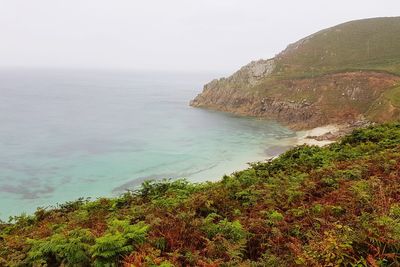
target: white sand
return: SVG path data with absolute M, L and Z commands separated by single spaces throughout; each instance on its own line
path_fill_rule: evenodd
M 324 146 L 328 144 L 332 143 L 335 141 L 327 140 L 320 141 L 310 138 L 305 138 L 308 136 L 321 136 L 329 132 L 333 134 L 334 133 L 338 132 L 341 128 L 337 125 L 325 125 L 327 126 L 318 127 L 310 130 L 297 132 L 297 145 L 308 144 L 306 145 L 311 145 Z
M 326 125 L 309 130 L 296 132 L 296 136 L 294 137 L 288 138 L 285 140 L 281 140 L 281 141 L 284 145 L 291 146 L 303 145 L 304 144 L 311 145 L 324 146 L 331 143 L 335 142 L 336 141 L 326 140 L 320 141 L 310 138 L 306 138 L 309 136 L 315 137 L 317 136 L 321 136 L 325 134 L 330 132 L 333 134 L 340 130 L 340 126 L 338 125 Z

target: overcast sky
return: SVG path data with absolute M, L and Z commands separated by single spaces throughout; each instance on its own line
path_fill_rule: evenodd
M 223 71 L 230 72 L 254 59 L 273 57 L 291 43 L 316 31 L 350 20 L 371 17 L 400 15 L 400 0 L 334 0 L 330 1 L 316 0 L 277 0 L 273 1 L 249 0 L 86 0 L 0 0 L 0 66 L 91 68 L 149 70 Z

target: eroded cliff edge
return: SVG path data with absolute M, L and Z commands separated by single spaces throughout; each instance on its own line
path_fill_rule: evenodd
M 319 32 L 290 45 L 282 52 L 272 59 L 254 61 L 243 67 L 229 77 L 214 80 L 204 86 L 203 92 L 190 102 L 191 106 L 208 108 L 237 114 L 263 117 L 276 120 L 293 128 L 304 129 L 335 123 L 339 124 L 350 123 L 365 119 L 378 122 L 396 120 L 400 117 L 400 17 L 371 19 L 349 22 Z

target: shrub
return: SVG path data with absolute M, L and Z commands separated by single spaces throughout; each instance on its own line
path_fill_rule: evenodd
M 137 246 L 143 243 L 146 239 L 147 232 L 149 227 L 142 222 L 132 225 L 128 221 L 120 220 L 113 220 L 109 225 L 109 229 L 105 235 L 96 239 L 93 247 L 92 248 L 92 256 L 94 257 L 96 265 L 101 266 L 107 264 L 111 266 L 117 265 L 119 259 L 124 255 L 129 253 Z
M 267 214 L 267 220 L 268 224 L 273 225 L 275 225 L 282 221 L 283 221 L 284 217 L 281 213 L 275 210 L 273 210 Z
M 340 206 L 330 206 L 330 208 L 332 215 L 336 216 L 340 216 L 346 213 L 346 209 Z
M 372 197 L 371 190 L 372 190 L 370 185 L 368 181 L 362 180 L 358 181 L 357 181 L 351 186 L 351 190 L 354 194 L 358 200 L 358 201 L 362 203 L 366 203 L 370 201 Z
M 146 182 L 139 191 L 129 192 L 118 198 L 103 198 L 93 201 L 81 200 L 70 202 L 53 209 L 39 209 L 33 217 L 25 215 L 12 217 L 10 223 L 0 223 L 0 266 L 115 266 L 123 264 L 127 266 L 168 266 L 172 264 L 179 266 L 294 266 L 298 264 L 302 266 L 400 266 L 400 206 L 398 202 L 400 178 L 400 124 L 391 124 L 360 130 L 341 141 L 323 148 L 303 146 L 291 150 L 274 160 L 251 164 L 249 169 L 224 177 L 222 181 L 193 185 L 184 180 L 166 180 Z M 145 224 L 142 220 L 151 225 L 151 229 Z
M 300 257 L 297 261 L 298 264 L 310 265 L 320 265 L 316 263 L 320 263 L 324 266 L 350 266 L 350 264 L 353 260 L 349 255 L 353 249 L 352 245 L 354 237 L 354 231 L 350 227 L 337 224 L 333 229 L 324 232 L 324 236 L 320 238 L 322 239 L 316 242 L 312 242 L 309 247 L 305 250 L 304 258 Z
M 115 233 L 113 234 L 109 233 L 105 235 L 96 239 L 96 243 L 92 248 L 92 255 L 95 260 L 95 265 L 100 266 L 108 265 L 111 266 L 117 266 L 118 260 L 122 255 L 127 254 L 133 250 L 133 246 L 129 244 L 127 239 L 120 233 Z
M 154 205 L 162 208 L 171 210 L 180 204 L 188 198 L 194 191 L 200 190 L 201 186 L 199 185 L 189 183 L 187 180 L 183 179 L 172 180 L 170 179 L 166 179 L 158 181 L 151 180 L 143 182 L 141 189 L 136 192 L 143 198 L 149 201 Z
M 396 203 L 397 204 L 393 204 L 390 208 L 389 214 L 393 219 L 397 219 L 400 220 L 400 204 Z
M 218 235 L 221 235 L 227 239 L 236 242 L 246 238 L 247 233 L 246 232 L 239 221 L 235 221 L 231 222 L 226 219 L 226 218 L 216 223 L 214 221 L 221 217 L 216 214 L 210 214 L 205 218 L 203 228 L 202 226 L 203 231 L 207 234 L 208 238 L 213 238 Z
M 70 232 L 66 235 L 60 234 L 56 234 L 46 239 L 40 240 L 29 240 L 28 243 L 31 244 L 31 248 L 28 253 L 27 262 L 34 264 L 58 264 L 66 266 L 86 266 L 90 261 L 90 245 L 93 241 L 93 237 L 89 231 L 85 229 L 78 229 Z

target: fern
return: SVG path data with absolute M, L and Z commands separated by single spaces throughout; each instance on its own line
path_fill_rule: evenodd
M 117 266 L 119 260 L 122 256 L 127 254 L 133 251 L 135 246 L 143 243 L 146 239 L 147 232 L 149 227 L 142 222 L 132 225 L 126 220 L 113 220 L 109 225 L 108 232 L 104 236 L 97 238 L 95 244 L 92 248 L 92 255 L 95 259 L 95 266 Z
M 95 266 L 116 266 L 118 258 L 122 255 L 127 253 L 133 250 L 132 245 L 127 244 L 128 240 L 120 233 L 114 234 L 109 233 L 105 235 L 96 239 L 96 242 L 92 249 L 92 255 L 95 259 Z
M 28 262 L 36 265 L 52 263 L 62 264 L 65 266 L 87 266 L 90 260 L 90 244 L 94 240 L 89 230 L 82 229 L 70 231 L 67 235 L 60 234 L 56 234 L 44 240 L 27 240 L 32 246 L 28 254 Z

